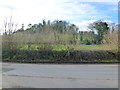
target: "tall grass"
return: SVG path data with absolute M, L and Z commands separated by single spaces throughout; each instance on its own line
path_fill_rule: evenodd
M 113 30 L 112 32 L 108 32 L 105 34 L 104 35 L 103 44 L 104 48 L 108 48 L 113 49 L 117 51 L 118 51 L 118 36 L 119 38 L 118 33 L 119 33 L 118 30 Z

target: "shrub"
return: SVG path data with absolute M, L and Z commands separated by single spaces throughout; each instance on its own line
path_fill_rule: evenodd
M 53 63 L 60 62 L 69 62 L 67 63 L 72 62 L 80 62 L 78 63 L 85 62 L 99 62 L 103 60 L 117 60 L 118 53 L 117 52 L 109 51 L 86 51 L 88 50 L 84 51 L 86 50 L 82 51 L 55 51 L 41 50 L 35 51 L 37 50 L 3 50 L 3 57 L 2 55 L 3 61 L 8 61 L 15 62 L 19 61 L 20 62 L 49 62 L 47 61 L 51 62 L 55 62 Z

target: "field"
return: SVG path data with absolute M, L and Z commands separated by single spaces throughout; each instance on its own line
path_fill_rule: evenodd
M 117 46 L 111 45 L 69 45 L 55 44 L 34 44 L 30 45 L 22 45 L 20 46 L 19 44 L 18 49 L 23 50 L 44 50 L 59 51 L 74 50 L 116 50 L 119 48 Z

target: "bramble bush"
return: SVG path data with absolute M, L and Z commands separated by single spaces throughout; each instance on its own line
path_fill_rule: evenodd
M 55 63 L 59 62 L 63 63 L 61 62 L 68 62 L 66 63 L 72 62 L 76 62 L 80 63 L 85 62 L 98 62 L 98 63 L 104 60 L 112 60 L 114 61 L 112 62 L 117 62 L 113 60 L 118 60 L 117 59 L 118 54 L 117 52 L 109 51 L 105 51 L 101 50 L 95 51 L 90 50 L 88 51 L 89 50 L 75 51 L 76 50 L 72 51 L 74 50 L 69 51 L 69 54 L 68 51 L 56 51 L 40 50 L 3 50 L 3 54 L 2 52 L 3 56 L 2 54 L 3 61 L 18 62 L 32 62 L 30 63 L 35 62 L 51 62 Z

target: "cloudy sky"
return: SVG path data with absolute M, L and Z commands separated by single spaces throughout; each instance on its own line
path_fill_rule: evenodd
M 40 23 L 43 19 L 47 20 L 51 20 L 52 21 L 57 19 L 60 20 L 65 20 L 71 23 L 73 23 L 79 26 L 80 29 L 84 30 L 87 28 L 85 28 L 88 24 L 97 20 L 104 20 L 108 22 L 112 22 L 117 23 L 118 21 L 118 14 L 117 16 L 118 10 L 117 12 L 118 6 L 118 1 L 120 0 L 0 0 L 0 26 L 2 26 L 5 19 L 10 17 L 12 14 L 13 18 L 13 21 L 16 23 L 18 23 L 18 27 L 20 27 L 22 23 L 24 23 L 26 27 L 30 22 L 31 24 Z

